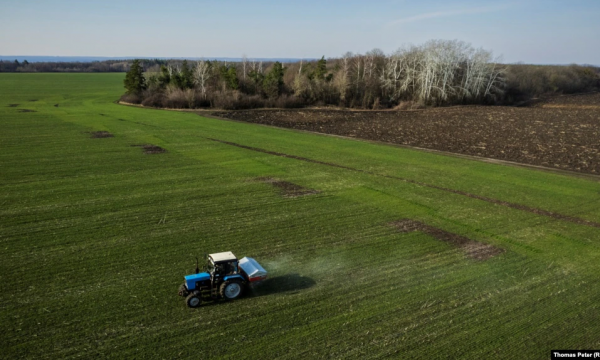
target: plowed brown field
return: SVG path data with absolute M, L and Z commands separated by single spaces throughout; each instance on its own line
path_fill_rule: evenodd
M 359 138 L 413 146 L 456 153 L 595 174 L 600 174 L 600 93 L 557 97 L 529 107 L 515 107 L 463 106 L 410 111 L 362 111 L 311 109 L 289 110 L 258 110 L 215 112 L 215 116 L 255 123 Z

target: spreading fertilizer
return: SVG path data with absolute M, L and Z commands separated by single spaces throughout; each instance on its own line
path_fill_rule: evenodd
M 237 257 L 231 252 L 220 252 L 222 253 L 208 254 L 205 272 L 200 272 L 197 261 L 195 274 L 185 276 L 185 282 L 180 286 L 178 294 L 186 297 L 186 303 L 188 307 L 195 308 L 199 307 L 203 301 L 223 299 L 224 300 L 232 300 L 241 297 L 245 290 L 259 284 L 267 278 L 267 272 L 254 258 L 244 257 L 238 261 Z

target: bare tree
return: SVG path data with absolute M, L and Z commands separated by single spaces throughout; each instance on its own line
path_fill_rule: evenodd
M 399 90 L 400 80 L 403 73 L 407 69 L 404 69 L 402 64 L 403 58 L 401 53 L 397 52 L 385 59 L 385 63 L 380 78 L 381 86 L 385 96 L 387 96 L 389 100 L 394 101 L 398 99 L 401 93 Z
M 359 93 L 359 89 L 361 77 L 361 59 L 362 55 L 358 54 L 354 56 L 354 65 L 356 72 L 355 83 L 356 87 L 356 91 L 357 95 Z M 364 69 L 363 71 L 363 77 L 364 75 Z
M 456 101 L 478 101 L 497 93 L 501 92 L 503 80 L 503 68 L 497 66 L 497 61 L 493 61 L 491 52 L 480 49 L 475 50 L 469 45 L 463 42 L 433 40 L 421 46 L 401 49 L 386 59 L 380 78 L 382 88 L 392 101 L 404 98 L 410 98 L 425 103 L 441 104 Z
M 342 101 L 346 100 L 347 92 L 350 83 L 349 79 L 349 75 L 351 63 L 350 63 L 353 56 L 352 52 L 346 52 L 341 59 L 341 66 L 339 72 L 337 77 L 336 75 L 336 83 L 338 90 L 340 94 L 340 98 Z
M 203 60 L 197 62 L 193 75 L 194 77 L 194 84 L 200 87 L 202 95 L 206 100 L 206 87 L 207 83 L 211 76 L 210 69 L 210 62 Z
M 170 78 L 171 77 L 172 77 L 175 72 L 173 68 L 170 64 L 167 65 L 167 70 Z
M 242 61 L 243 77 L 244 82 L 246 79 L 247 66 L 248 60 L 246 55 L 244 54 L 242 58 Z
M 365 69 L 364 76 L 368 79 L 373 79 L 376 74 L 377 62 L 378 58 L 385 58 L 385 55 L 382 50 L 375 48 L 365 54 Z

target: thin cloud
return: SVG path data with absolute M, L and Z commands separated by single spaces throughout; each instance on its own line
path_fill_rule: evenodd
M 398 19 L 387 24 L 389 25 L 395 25 L 416 22 L 435 18 L 448 17 L 467 14 L 487 13 L 492 12 L 498 11 L 506 9 L 507 6 L 496 6 L 492 7 L 486 7 L 472 8 L 456 10 L 442 11 L 426 13 L 404 18 Z

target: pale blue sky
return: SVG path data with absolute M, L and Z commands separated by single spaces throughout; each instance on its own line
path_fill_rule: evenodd
M 600 0 L 524 0 L 520 1 L 482 0 L 443 1 L 437 0 L 325 1 L 308 0 L 291 2 L 266 0 L 227 0 L 199 1 L 185 0 L 174 2 L 151 0 L 140 1 L 106 0 L 93 2 L 69 0 L 0 0 L 0 55 L 114 56 L 205 57 L 277 57 L 297 58 L 336 57 L 347 51 L 362 52 L 378 47 L 388 54 L 404 44 L 420 44 L 431 39 L 459 39 L 493 51 L 495 55 L 502 55 L 505 62 L 550 63 L 586 63 L 600 65 Z

